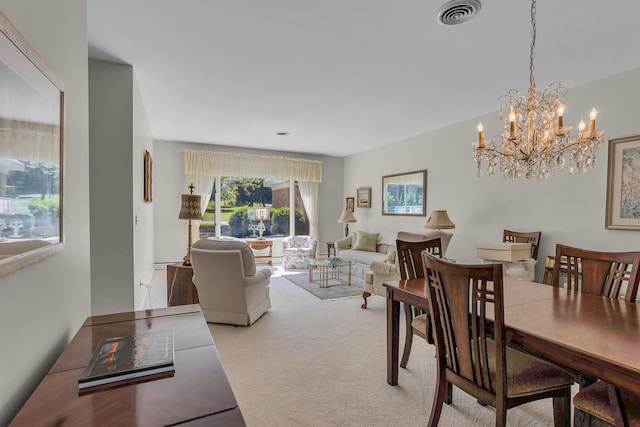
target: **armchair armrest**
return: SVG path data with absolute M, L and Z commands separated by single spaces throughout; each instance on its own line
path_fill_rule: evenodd
M 374 261 L 370 264 L 370 268 L 373 273 L 381 274 L 392 273 L 396 273 L 397 271 L 397 265 L 386 262 Z

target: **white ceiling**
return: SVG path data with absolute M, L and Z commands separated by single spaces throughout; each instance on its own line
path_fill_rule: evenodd
M 444 0 L 88 0 L 89 57 L 133 65 L 154 138 L 340 156 L 356 153 L 498 110 L 498 98 L 512 87 L 525 92 L 529 85 L 530 3 L 510 0 L 482 0 L 481 12 L 468 22 L 453 26 L 440 25 L 435 18 Z M 570 88 L 640 66 L 640 0 L 542 0 L 538 1 L 535 75 L 538 89 L 557 81 Z M 469 140 L 473 140 L 475 129 L 469 129 Z M 288 136 L 277 136 L 276 132 L 290 132 Z

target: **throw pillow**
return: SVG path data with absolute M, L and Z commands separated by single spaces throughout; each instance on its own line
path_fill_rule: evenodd
M 371 233 L 360 231 L 358 231 L 356 238 L 355 243 L 352 248 L 352 249 L 372 252 L 376 252 L 376 246 L 379 233 Z

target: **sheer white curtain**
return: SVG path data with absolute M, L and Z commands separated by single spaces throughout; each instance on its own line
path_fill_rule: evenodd
M 319 225 L 317 209 L 318 182 L 310 182 L 298 181 L 298 185 L 303 203 L 310 225 L 310 235 L 316 238 L 318 242 L 316 246 L 316 256 L 318 255 L 320 246 L 319 239 L 319 231 L 318 233 Z

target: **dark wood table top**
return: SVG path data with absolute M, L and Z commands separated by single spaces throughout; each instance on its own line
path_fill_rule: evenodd
M 507 279 L 504 284 L 505 322 L 508 341 L 543 357 L 591 376 L 603 379 L 640 396 L 640 318 L 640 310 L 637 304 L 590 294 L 569 292 L 563 289 L 537 283 Z M 392 299 L 399 301 L 410 300 L 414 303 L 419 302 L 422 308 L 428 308 L 426 281 L 422 279 L 384 283 Z
M 186 305 L 154 310 L 140 311 L 88 318 L 36 390 L 12 422 L 14 426 L 145 425 L 165 425 L 185 422 L 189 425 L 216 425 L 245 426 L 244 422 L 205 321 L 198 305 Z M 77 381 L 83 372 L 100 340 L 107 337 L 143 332 L 152 329 L 173 329 L 175 345 L 175 372 L 171 376 L 80 394 Z

